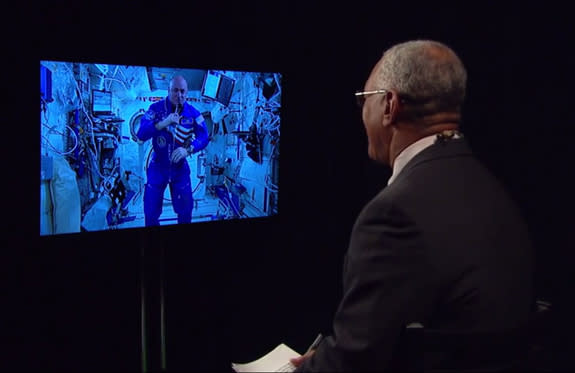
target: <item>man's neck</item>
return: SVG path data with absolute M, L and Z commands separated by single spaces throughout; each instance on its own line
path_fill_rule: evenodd
M 390 166 L 393 167 L 394 162 L 398 155 L 407 147 L 422 138 L 448 130 L 457 130 L 459 127 L 460 114 L 452 113 L 439 113 L 434 115 L 425 117 L 419 123 L 397 123 L 394 127 L 394 134 L 391 141 L 390 148 Z

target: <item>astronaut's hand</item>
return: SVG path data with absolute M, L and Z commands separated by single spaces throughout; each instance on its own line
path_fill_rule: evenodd
M 157 130 L 161 130 L 166 127 L 172 124 L 173 123 L 179 124 L 181 116 L 176 113 L 171 113 L 163 120 L 157 123 L 155 126 Z
M 171 161 L 172 163 L 176 163 L 185 158 L 188 156 L 188 152 L 185 148 L 181 147 L 177 147 L 172 153 L 171 157 Z

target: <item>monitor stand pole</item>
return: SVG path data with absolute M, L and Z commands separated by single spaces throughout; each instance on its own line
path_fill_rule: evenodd
M 166 323 L 165 300 L 165 249 L 163 244 L 158 245 L 157 240 L 151 239 L 153 235 L 151 231 L 141 233 L 140 254 L 140 311 L 141 369 L 143 373 L 167 370 L 166 349 Z M 159 319 L 159 329 L 157 323 Z
M 145 246 L 146 238 L 144 233 L 142 233 L 140 248 L 140 320 L 140 338 L 141 346 L 140 344 L 141 353 L 140 351 L 141 361 L 141 369 L 143 373 L 147 373 L 149 371 L 148 366 L 148 350 L 147 346 L 148 342 L 147 335 L 147 317 L 146 306 L 147 300 L 145 279 L 146 277 L 146 250 Z
M 165 247 L 163 243 L 159 246 L 160 254 L 159 269 L 160 277 L 159 275 L 160 285 L 160 322 L 161 364 L 161 370 L 165 372 L 167 368 L 166 357 L 166 324 L 165 301 L 165 288 L 166 284 L 165 273 Z

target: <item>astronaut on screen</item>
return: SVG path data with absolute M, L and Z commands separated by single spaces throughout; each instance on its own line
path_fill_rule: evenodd
M 193 203 L 193 197 L 191 185 L 190 170 L 186 157 L 202 150 L 209 144 L 209 134 L 203 117 L 198 110 L 186 101 L 188 89 L 186 79 L 179 75 L 172 78 L 169 85 L 168 97 L 152 104 L 141 119 L 137 136 L 139 140 L 146 141 L 152 138 L 153 154 L 147 170 L 147 181 L 144 193 L 144 204 L 145 226 L 154 226 L 159 225 L 159 218 L 162 212 L 163 198 L 165 190 L 169 183 L 173 208 L 177 215 L 179 224 L 191 222 Z

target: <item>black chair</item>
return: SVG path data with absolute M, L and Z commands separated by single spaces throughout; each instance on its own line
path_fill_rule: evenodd
M 541 370 L 546 370 L 544 359 L 549 333 L 551 310 L 551 305 L 544 301 L 537 301 L 537 307 L 529 321 L 520 326 L 503 330 L 483 331 L 458 331 L 429 329 L 418 323 L 410 324 L 405 328 L 393 357 L 390 371 L 431 372 L 509 372 Z

